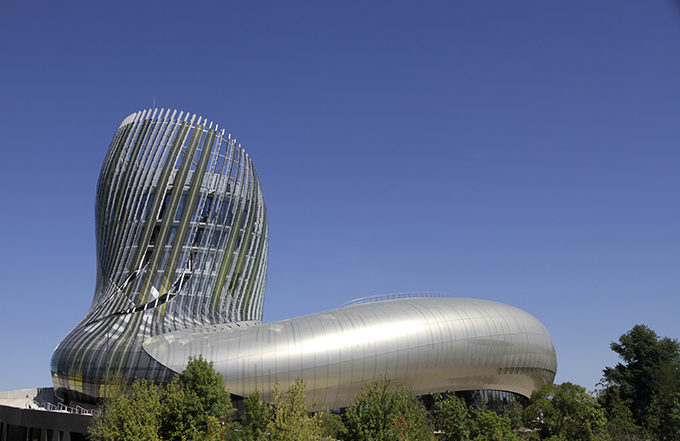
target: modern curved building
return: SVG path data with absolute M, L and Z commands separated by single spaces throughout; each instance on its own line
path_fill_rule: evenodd
M 91 401 L 103 396 L 107 377 L 124 378 L 144 377 L 159 382 L 167 381 L 173 373 L 150 357 L 141 346 L 146 338 L 172 331 L 211 324 L 261 320 L 268 252 L 267 216 L 262 192 L 251 160 L 239 144 L 216 125 L 194 115 L 174 111 L 154 109 L 133 114 L 124 120 L 115 134 L 100 173 L 95 210 L 97 249 L 97 282 L 92 305 L 83 320 L 54 350 L 51 369 L 56 395 L 67 400 Z
M 132 114 L 123 121 L 114 137 L 101 170 L 97 193 L 96 216 L 98 274 L 94 300 L 84 319 L 56 348 L 51 362 L 56 396 L 65 401 L 95 401 L 104 395 L 109 377 L 130 381 L 139 376 L 161 384 L 185 368 L 189 356 L 207 358 L 223 377 L 227 391 L 242 398 L 259 389 L 266 401 L 277 378 L 284 389 L 299 377 L 306 381 L 310 401 L 317 401 L 320 407 L 343 407 L 365 383 L 386 375 L 421 395 L 439 392 L 471 390 L 501 390 L 526 396 L 554 379 L 556 368 L 555 350 L 549 332 L 536 318 L 517 308 L 486 300 L 412 295 L 358 302 L 333 310 L 263 325 L 262 310 L 267 263 L 268 235 L 266 210 L 262 192 L 251 160 L 237 141 L 205 119 L 175 111 L 153 109 Z

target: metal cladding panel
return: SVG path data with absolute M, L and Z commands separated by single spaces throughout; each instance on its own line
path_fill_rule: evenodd
M 235 139 L 204 118 L 179 111 L 152 109 L 135 113 L 125 118 L 114 136 L 100 173 L 95 210 L 97 249 L 97 282 L 92 304 L 84 319 L 56 348 L 52 360 L 52 375 L 57 394 L 80 400 L 91 400 L 101 396 L 106 378 L 129 380 L 136 377 L 146 377 L 154 381 L 164 382 L 172 373 L 148 357 L 140 347 L 145 338 L 171 331 L 212 324 L 242 321 L 261 321 L 268 252 L 268 225 L 263 195 L 252 161 Z
M 183 371 L 189 356 L 204 356 L 214 363 L 215 370 L 224 376 L 226 389 L 235 395 L 246 396 L 258 389 L 265 400 L 271 400 L 270 392 L 277 378 L 284 390 L 299 377 L 306 381 L 309 402 L 317 401 L 321 407 L 340 407 L 346 405 L 366 382 L 385 376 L 406 385 L 417 394 L 462 390 L 493 389 L 509 391 L 528 396 L 535 390 L 553 381 L 556 370 L 556 358 L 552 339 L 544 326 L 533 316 L 517 308 L 496 302 L 463 298 L 411 298 L 361 304 L 268 324 L 221 327 L 217 326 L 172 332 L 147 339 L 143 347 L 153 358 L 174 371 Z

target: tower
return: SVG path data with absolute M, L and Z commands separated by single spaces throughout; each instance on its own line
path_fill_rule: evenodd
M 126 380 L 141 376 L 157 382 L 166 381 L 172 372 L 148 356 L 141 348 L 144 339 L 167 332 L 211 324 L 246 322 L 261 323 L 267 264 L 268 232 L 266 209 L 261 188 L 251 160 L 240 144 L 222 129 L 203 118 L 188 113 L 159 109 L 136 112 L 124 119 L 114 136 L 100 172 L 95 209 L 97 252 L 97 279 L 93 302 L 82 320 L 55 349 L 50 366 L 56 393 L 63 400 L 89 401 L 104 396 L 107 381 L 112 378 Z

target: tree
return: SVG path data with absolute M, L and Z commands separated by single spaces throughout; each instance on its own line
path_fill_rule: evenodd
M 442 432 L 440 439 L 444 441 L 466 441 L 470 440 L 470 414 L 464 400 L 453 394 L 448 394 L 444 396 L 440 394 L 435 394 L 434 399 L 432 421 L 434 427 Z
M 511 426 L 511 419 L 507 416 L 502 416 L 493 411 L 478 408 L 474 408 L 471 413 L 473 417 L 470 427 L 471 427 L 470 433 L 472 441 L 514 441 L 519 439 Z
M 507 407 L 506 414 L 510 420 L 512 430 L 519 430 L 522 426 L 522 415 L 524 411 L 522 404 L 517 400 L 512 400 Z
M 652 330 L 644 325 L 635 325 L 632 329 L 621 336 L 618 342 L 611 342 L 611 348 L 622 359 L 615 367 L 606 367 L 603 371 L 602 388 L 599 392 L 599 401 L 607 411 L 609 418 L 623 421 L 631 433 L 639 432 L 639 428 L 654 435 L 659 439 L 675 439 L 671 429 L 676 426 L 669 422 L 673 417 L 675 402 L 674 396 L 680 393 L 680 345 L 677 340 L 666 337 L 661 338 Z M 627 412 L 623 411 L 624 407 L 628 409 L 633 421 L 626 422 Z M 616 430 L 622 427 L 617 425 Z
M 605 406 L 604 404 L 603 394 L 599 395 L 599 402 L 606 411 L 607 425 L 607 430 L 611 439 L 618 441 L 635 441 L 649 438 L 646 430 L 636 424 L 629 408 L 620 398 L 618 394 L 618 389 L 612 387 L 608 392 Z
M 159 430 L 162 439 L 170 441 L 209 439 L 219 439 L 223 431 L 228 437 L 233 433 L 234 423 L 230 421 L 234 411 L 229 393 L 225 391 L 222 377 L 213 370 L 212 364 L 200 357 L 196 359 L 190 358 L 186 369 L 168 385 L 162 395 L 162 403 L 161 422 Z
M 420 440 L 433 439 L 433 433 L 426 420 L 426 412 L 424 407 L 411 392 L 401 385 L 394 384 L 387 378 L 382 378 L 365 385 L 346 410 L 345 416 L 349 439 L 361 441 Z
M 257 389 L 254 393 L 244 400 L 244 413 L 242 423 L 243 439 L 256 441 L 263 438 L 268 425 L 273 417 L 273 410 L 271 406 L 263 402 Z
M 88 434 L 91 439 L 97 441 L 156 441 L 160 440 L 158 432 L 161 410 L 160 397 L 157 386 L 150 384 L 145 380 L 137 380 L 129 388 L 125 387 L 115 389 L 104 404 L 88 428 Z
M 179 382 L 182 388 L 195 395 L 196 402 L 192 403 L 195 407 L 188 409 L 196 424 L 201 424 L 210 416 L 214 417 L 222 421 L 226 421 L 230 419 L 235 410 L 232 405 L 230 394 L 225 390 L 223 377 L 214 371 L 212 364 L 199 356 L 197 359 L 189 358 L 189 362 L 186 368 L 179 376 Z
M 91 439 L 98 441 L 120 440 L 179 441 L 218 440 L 225 434 L 227 439 L 233 438 L 233 424 L 230 420 L 233 409 L 229 395 L 224 389 L 222 378 L 216 374 L 209 363 L 200 358 L 190 359 L 187 368 L 169 384 L 165 388 L 161 388 L 144 380 L 137 380 L 129 387 L 116 387 L 112 389 L 108 399 L 104 403 L 88 430 Z
M 542 439 L 550 438 L 580 441 L 589 441 L 608 440 L 606 429 L 606 414 L 595 398 L 588 394 L 583 387 L 568 382 L 558 385 L 547 385 L 532 394 L 530 405 L 524 410 L 524 423 L 527 428 L 538 428 Z
M 274 410 L 273 415 L 268 424 L 266 430 L 269 434 L 269 439 L 276 441 L 293 441 L 316 440 L 324 439 L 321 426 L 320 415 L 310 415 L 311 411 L 306 402 L 306 387 L 304 381 L 298 378 L 294 384 L 283 394 L 279 391 L 279 383 L 277 381 L 272 392 L 274 400 Z
M 661 441 L 680 441 L 680 392 L 676 392 L 657 393 L 654 397 L 650 406 L 649 417 L 649 428 L 657 437 Z
M 191 401 L 196 401 L 194 394 L 183 388 L 179 381 L 179 376 L 174 379 L 163 392 L 161 401 L 163 407 L 161 413 L 159 431 L 161 438 L 168 441 L 176 441 L 188 439 L 195 439 L 200 436 L 201 432 L 195 427 L 190 418 L 186 414 L 186 408 L 195 406 L 187 404 Z
M 342 417 L 338 414 L 326 411 L 321 413 L 320 418 L 320 422 L 323 436 L 334 440 L 346 438 L 348 431 L 343 422 Z

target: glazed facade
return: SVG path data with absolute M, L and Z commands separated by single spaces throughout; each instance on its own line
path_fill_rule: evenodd
M 133 114 L 124 120 L 114 137 L 100 173 L 96 206 L 98 278 L 93 302 L 83 321 L 56 347 L 52 360 L 52 373 L 56 394 L 64 400 L 93 401 L 103 396 L 109 379 L 131 380 L 140 376 L 161 384 L 183 370 L 190 356 L 207 358 L 224 378 L 226 390 L 243 397 L 258 389 L 266 400 L 277 378 L 283 390 L 299 377 L 306 381 L 309 399 L 324 407 L 343 407 L 367 382 L 386 375 L 420 394 L 467 390 L 502 390 L 526 396 L 554 379 L 556 368 L 555 350 L 549 333 L 537 319 L 522 310 L 496 302 L 475 299 L 417 296 L 356 302 L 337 309 L 272 323 L 262 324 L 268 243 L 267 217 L 263 196 L 252 162 L 237 141 L 205 119 L 180 112 L 156 109 Z
M 261 321 L 268 250 L 267 216 L 263 196 L 252 161 L 237 141 L 215 124 L 195 115 L 175 111 L 154 109 L 133 114 L 124 120 L 115 134 L 100 173 L 95 210 L 97 251 L 97 281 L 92 305 L 83 320 L 56 348 L 51 363 L 53 381 L 57 395 L 86 402 L 103 396 L 106 379 L 144 377 L 159 382 L 167 380 L 172 373 L 149 357 L 142 349 L 143 339 L 171 331 L 211 324 L 245 321 Z

